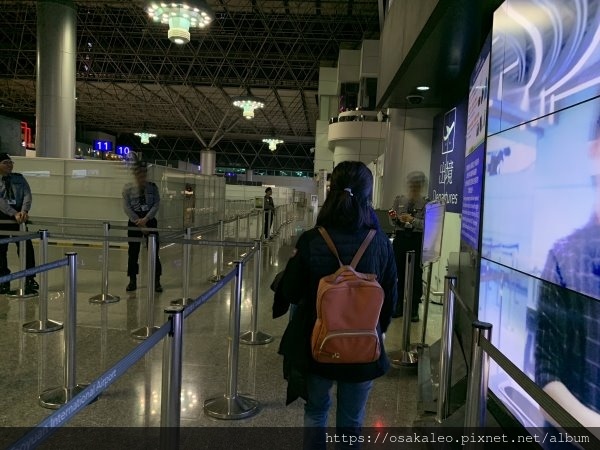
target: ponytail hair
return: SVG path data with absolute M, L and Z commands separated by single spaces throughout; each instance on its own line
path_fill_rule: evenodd
M 377 219 L 371 206 L 373 183 L 373 177 L 371 172 L 364 163 L 356 161 L 346 161 L 337 165 L 331 175 L 330 190 L 317 218 L 317 226 L 322 226 L 326 228 L 333 228 L 351 230 L 357 230 L 364 227 L 379 228 Z

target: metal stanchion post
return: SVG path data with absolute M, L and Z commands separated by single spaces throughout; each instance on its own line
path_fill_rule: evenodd
M 162 379 L 161 422 L 161 449 L 174 449 L 179 448 L 179 436 L 181 401 L 182 370 L 183 328 L 183 313 L 184 307 L 180 306 L 171 306 L 164 309 L 171 324 L 171 330 L 164 342 L 163 356 Z
M 192 300 L 189 295 L 190 274 L 191 258 L 191 244 L 187 242 L 183 244 L 182 274 L 183 279 L 182 297 L 171 302 L 172 305 L 178 305 L 185 306 L 193 301 Z M 185 240 L 190 241 L 192 237 L 191 228 L 187 228 L 185 234 Z
M 235 294 L 230 303 L 230 335 L 228 341 L 228 364 L 227 381 L 225 394 L 208 400 L 204 403 L 204 410 L 207 415 L 215 418 L 232 420 L 250 417 L 258 412 L 259 405 L 258 401 L 252 398 L 244 396 L 238 394 L 238 388 L 237 384 L 238 374 L 240 335 L 240 320 L 242 293 L 243 262 L 236 261 Z
M 423 321 L 422 330 L 421 347 L 425 347 L 428 319 L 431 289 L 431 283 L 433 267 L 433 264 L 429 263 L 428 267 L 427 282 L 424 303 Z
M 155 292 L 155 282 L 157 238 L 155 234 L 148 234 L 148 253 L 147 276 L 148 284 L 147 291 L 146 314 L 146 326 L 137 329 L 132 331 L 131 334 L 135 339 L 144 340 L 153 334 L 159 328 L 154 325 L 154 314 Z
M 402 337 L 403 335 L 402 348 L 396 355 L 392 355 L 392 367 L 410 367 L 415 366 L 418 362 L 417 353 L 411 349 L 410 335 L 411 331 L 412 304 L 413 288 L 413 279 L 415 259 L 415 251 L 409 251 L 406 255 L 406 261 L 405 280 L 403 306 Z
M 42 407 L 52 409 L 57 409 L 69 401 L 87 386 L 76 384 L 76 346 L 77 294 L 77 253 L 66 253 L 69 262 L 65 272 L 65 304 L 64 347 L 64 382 L 63 386 L 50 389 L 43 392 L 39 397 L 39 402 Z
M 451 384 L 451 372 L 453 347 L 454 305 L 455 301 L 454 292 L 452 288 L 456 286 L 456 277 L 445 277 L 444 296 L 442 332 L 439 369 L 439 381 L 438 398 L 436 419 L 438 423 L 442 423 L 448 416 L 449 412 L 449 400 Z
M 9 298 L 32 298 L 38 295 L 33 293 L 28 294 L 26 291 L 26 279 L 27 278 L 23 277 L 18 280 L 18 288 L 6 295 Z M 18 242 L 19 249 L 19 253 L 20 271 L 26 270 L 26 249 L 27 245 L 25 240 Z M 21 223 L 19 227 L 19 231 L 24 233 L 27 231 L 27 227 L 26 223 Z
M 115 303 L 120 301 L 120 297 L 109 294 L 109 254 L 110 244 L 109 240 L 110 236 L 110 222 L 103 222 L 104 240 L 103 244 L 102 279 L 102 290 L 101 294 L 94 296 L 89 299 L 90 303 L 98 304 Z
M 241 216 L 237 215 L 235 221 L 235 242 L 239 242 L 240 240 L 240 217 Z M 235 259 L 238 260 L 239 258 L 239 247 L 235 246 Z
M 489 368 L 489 357 L 480 345 L 483 338 L 490 340 L 492 328 L 492 324 L 476 321 L 473 324 L 473 334 L 470 373 L 468 379 L 466 407 L 465 422 L 465 428 L 478 428 L 485 427 L 486 423 Z
M 49 298 L 48 289 L 48 272 L 41 272 L 39 275 L 40 282 L 39 303 L 39 320 L 30 322 L 23 325 L 23 331 L 29 333 L 44 333 L 57 331 L 63 328 L 63 324 L 56 321 L 50 320 L 48 318 L 48 302 Z M 48 264 L 48 230 L 40 230 L 40 258 L 41 264 Z
M 218 281 L 223 278 L 224 268 L 224 248 L 221 244 L 217 251 L 217 274 L 213 277 L 213 281 Z M 218 240 L 222 243 L 225 239 L 225 225 L 223 220 L 219 220 L 219 233 Z
M 253 290 L 252 288 L 253 299 L 251 317 L 251 330 L 243 333 L 240 339 L 243 344 L 256 345 L 261 345 L 269 343 L 273 341 L 273 337 L 258 330 L 258 307 L 260 291 L 261 268 L 262 262 L 262 243 L 260 240 L 255 240 L 256 252 L 254 256 Z
M 246 232 L 245 234 L 246 240 L 250 240 L 251 238 L 250 234 L 251 220 L 251 214 L 249 213 L 247 213 L 246 218 Z
M 261 212 L 260 210 L 256 210 L 256 239 L 262 239 L 261 232 Z

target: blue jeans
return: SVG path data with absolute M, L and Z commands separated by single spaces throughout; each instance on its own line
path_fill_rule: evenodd
M 328 441 L 333 442 L 326 432 L 329 411 L 331 404 L 331 391 L 334 381 L 310 373 L 307 380 L 308 400 L 305 406 L 304 424 L 305 428 L 304 450 L 318 450 L 325 449 Z M 361 431 L 365 415 L 366 405 L 373 381 L 368 381 L 359 383 L 337 382 L 337 403 L 336 426 L 338 434 L 358 436 Z M 338 442 L 338 448 L 351 448 L 355 450 L 360 447 L 356 444 L 349 446 Z

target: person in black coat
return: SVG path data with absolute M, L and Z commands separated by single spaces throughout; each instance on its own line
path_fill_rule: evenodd
M 342 262 L 348 265 L 371 228 L 378 229 L 377 233 L 357 267 L 358 272 L 376 274 L 385 296 L 378 323 L 378 332 L 381 345 L 381 356 L 376 362 L 361 364 L 332 364 L 318 363 L 312 358 L 310 350 L 310 338 L 316 319 L 317 288 L 321 278 L 333 273 L 339 268 L 339 264 L 316 228 L 302 234 L 278 284 L 273 316 L 283 314 L 287 309 L 287 302 L 297 305 L 292 319 L 282 339 L 280 350 L 284 357 L 284 374 L 288 381 L 288 403 L 300 396 L 306 399 L 304 423 L 308 430 L 312 429 L 305 441 L 305 448 L 325 448 L 325 432 L 331 400 L 331 389 L 337 381 L 337 409 L 336 426 L 348 433 L 359 435 L 364 419 L 367 399 L 374 379 L 385 374 L 390 367 L 383 344 L 383 337 L 390 323 L 397 299 L 397 273 L 393 249 L 386 234 L 381 230 L 371 204 L 373 180 L 370 170 L 361 162 L 342 162 L 332 172 L 330 192 L 317 219 L 317 225 L 326 228 L 337 248 Z

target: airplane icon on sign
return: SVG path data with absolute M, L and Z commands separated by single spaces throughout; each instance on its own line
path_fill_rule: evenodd
M 442 146 L 442 154 L 446 154 L 454 152 L 455 138 L 456 116 L 456 107 L 448 112 L 444 116 L 444 128 Z
M 450 137 L 455 127 L 455 122 L 453 122 L 451 126 L 446 126 L 446 129 L 445 134 L 443 138 L 444 141 L 447 141 Z

